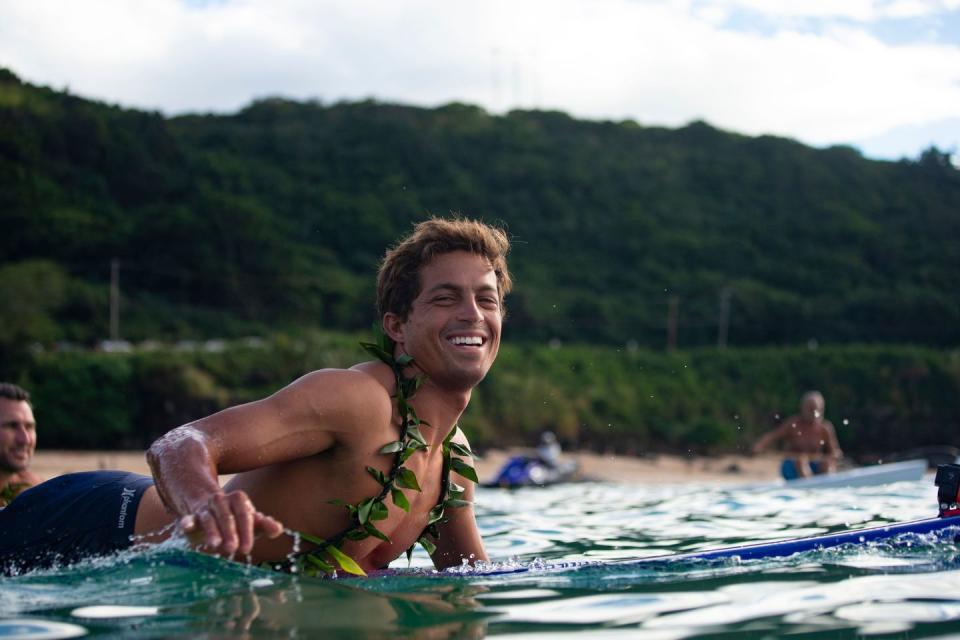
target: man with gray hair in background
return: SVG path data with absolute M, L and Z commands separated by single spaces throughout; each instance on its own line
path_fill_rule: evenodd
M 36 425 L 29 399 L 29 393 L 17 385 L 9 383 L 0 383 L 0 507 L 4 507 L 22 491 L 42 482 L 41 478 L 28 469 L 34 454 L 36 443 Z
M 832 423 L 824 418 L 825 404 L 823 395 L 818 391 L 808 391 L 800 399 L 800 414 L 793 415 L 782 421 L 778 427 L 762 436 L 753 446 L 753 453 L 760 453 L 774 443 L 782 443 L 786 456 L 781 467 L 781 473 L 785 480 L 790 480 L 825 473 L 832 473 L 836 471 L 837 463 L 843 455 Z

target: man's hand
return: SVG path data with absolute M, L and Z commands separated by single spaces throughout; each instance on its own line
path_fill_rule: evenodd
M 283 525 L 273 518 L 256 510 L 246 493 L 242 491 L 234 491 L 227 493 L 220 491 L 212 495 L 203 506 L 179 520 L 179 526 L 193 545 L 208 553 L 229 556 L 238 552 L 246 556 L 251 551 L 257 534 L 261 533 L 272 539 L 283 533 Z

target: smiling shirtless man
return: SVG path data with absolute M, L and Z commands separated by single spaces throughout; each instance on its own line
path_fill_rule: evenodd
M 250 558 L 253 562 L 284 560 L 294 544 L 284 527 L 326 539 L 351 526 L 347 511 L 332 500 L 353 504 L 379 493 L 381 487 L 365 469 L 370 466 L 387 474 L 394 457 L 379 452 L 386 444 L 397 441 L 400 431 L 394 370 L 384 362 L 364 362 L 347 369 L 330 369 L 311 372 L 265 399 L 227 409 L 170 431 L 151 446 L 147 456 L 154 478 L 116 472 L 72 474 L 47 482 L 20 498 L 4 511 L 17 510 L 27 518 L 49 518 L 42 510 L 57 512 L 56 527 L 34 526 L 31 531 L 56 529 L 59 534 L 41 542 L 33 533 L 17 534 L 15 543 L 0 542 L 0 562 L 12 559 L 29 568 L 56 554 L 68 561 L 83 555 L 107 553 L 130 545 L 129 534 L 148 535 L 175 521 L 204 552 Z M 413 359 L 404 376 L 426 375 L 426 380 L 409 402 L 420 419 L 430 425 L 420 427 L 429 448 L 415 452 L 403 465 L 415 473 L 422 491 L 405 489 L 409 513 L 388 502 L 388 516 L 375 524 L 391 541 L 374 538 L 345 542 L 341 548 L 365 570 L 384 567 L 419 539 L 444 488 L 442 440 L 455 429 L 476 385 L 484 378 L 498 354 L 504 309 L 503 299 L 512 286 L 505 259 L 510 244 L 504 232 L 475 221 L 432 219 L 418 224 L 412 234 L 386 253 L 378 275 L 378 309 L 385 334 L 395 342 L 395 358 L 407 353 Z M 486 558 L 472 506 L 446 509 L 431 558 L 438 569 Z M 467 488 L 463 500 L 472 501 L 473 483 L 452 472 L 450 480 Z M 221 489 L 218 474 L 237 474 Z M 72 496 L 69 510 L 57 494 Z M 453 441 L 468 446 L 461 431 Z M 62 486 L 40 491 L 62 479 Z M 6 530 L 0 511 L 0 530 Z
M 36 425 L 33 414 L 29 393 L 17 385 L 3 382 L 0 386 L 0 509 L 23 490 L 40 483 L 42 479 L 28 468 L 33 458 L 36 446 Z
M 800 413 L 783 420 L 778 427 L 762 436 L 753 446 L 753 453 L 760 453 L 774 443 L 782 442 L 787 456 L 782 466 L 782 474 L 787 480 L 835 471 L 837 462 L 842 455 L 833 424 L 824 417 L 825 402 L 821 393 L 817 391 L 809 391 L 802 396 L 800 403 Z

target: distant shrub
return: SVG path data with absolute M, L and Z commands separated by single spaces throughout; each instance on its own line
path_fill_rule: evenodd
M 825 394 L 827 415 L 836 425 L 841 444 L 848 454 L 887 453 L 915 446 L 955 444 L 960 422 L 955 401 L 960 395 L 960 353 L 905 346 L 856 346 L 804 348 L 703 349 L 668 353 L 587 346 L 504 345 L 498 362 L 478 388 L 461 422 L 474 446 L 533 445 L 543 430 L 554 430 L 565 446 L 633 453 L 655 452 L 712 453 L 743 451 L 763 432 L 794 411 L 801 393 L 815 387 Z M 162 349 L 123 354 L 81 352 L 47 353 L 35 356 L 30 367 L 18 378 L 34 394 L 41 446 L 79 448 L 141 448 L 168 429 L 234 404 L 265 397 L 306 373 L 319 368 L 348 366 L 365 358 L 354 335 L 315 332 L 297 336 L 279 335 L 263 341 L 235 341 L 213 350 Z

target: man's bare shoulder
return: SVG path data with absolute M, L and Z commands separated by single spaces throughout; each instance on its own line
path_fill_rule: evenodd
M 788 438 L 795 434 L 800 424 L 799 416 L 794 415 L 784 419 L 772 429 L 772 433 L 776 434 L 777 438 Z
M 20 485 L 25 485 L 34 486 L 43 482 L 45 480 L 31 470 L 24 470 L 16 473 L 11 476 L 8 481 L 7 484 L 11 486 Z
M 393 410 L 390 392 L 375 370 L 352 369 L 324 369 L 311 372 L 301 377 L 284 390 L 279 402 L 303 403 L 319 416 L 348 429 L 353 422 L 364 420 L 389 420 Z
M 821 424 L 825 431 L 829 433 L 835 433 L 835 427 L 831 421 L 827 420 L 822 420 Z

